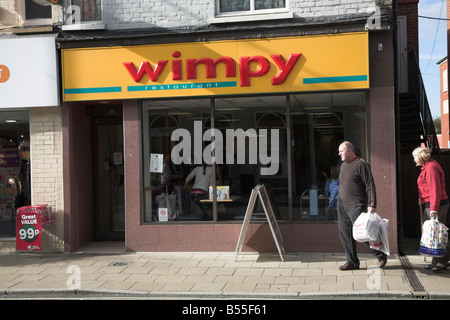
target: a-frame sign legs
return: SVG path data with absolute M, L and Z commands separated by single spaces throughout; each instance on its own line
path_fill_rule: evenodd
M 268 196 L 264 184 L 259 184 L 252 190 L 243 223 L 237 245 L 236 250 L 236 259 L 242 249 L 247 231 L 253 212 L 256 203 L 256 199 L 259 198 L 264 209 L 265 215 L 270 228 L 279 253 L 281 260 L 284 261 L 283 254 L 285 253 L 284 248 L 284 242 L 282 238 L 280 230 L 274 214 L 273 209 Z

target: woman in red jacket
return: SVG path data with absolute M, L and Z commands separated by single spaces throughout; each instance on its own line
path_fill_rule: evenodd
M 425 220 L 435 217 L 442 223 L 446 223 L 447 219 L 447 214 L 449 206 L 449 202 L 445 187 L 445 178 L 444 173 L 440 165 L 435 160 L 431 158 L 431 150 L 426 147 L 417 147 L 412 154 L 417 165 L 422 167 L 417 181 L 419 198 L 419 204 L 423 205 L 423 215 Z M 433 258 L 431 264 L 425 267 L 435 272 L 436 272 L 446 269 L 450 258 L 450 247 L 447 246 L 446 254 L 442 257 L 438 258 Z

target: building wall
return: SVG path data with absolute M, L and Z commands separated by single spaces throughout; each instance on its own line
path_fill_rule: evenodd
M 418 28 L 419 28 L 418 21 L 418 0 L 399 0 L 397 4 L 398 6 L 398 16 L 407 16 L 407 30 L 408 34 L 407 37 L 408 53 L 413 50 L 415 51 L 418 58 L 419 54 L 419 49 Z
M 93 192 L 92 179 L 93 175 L 92 166 L 92 149 L 91 126 L 90 121 L 86 114 L 86 106 L 82 105 L 75 105 L 68 103 L 62 103 L 62 126 L 64 151 L 63 155 L 64 167 L 63 175 L 64 177 L 64 250 L 69 252 L 93 240 Z
M 388 219 L 390 224 L 389 228 L 391 252 L 397 252 L 397 193 L 396 170 L 395 115 L 394 100 L 395 102 L 394 89 L 394 62 L 390 57 L 394 56 L 393 42 L 389 39 L 393 36 L 392 32 L 380 33 L 371 33 L 369 46 L 370 58 L 370 72 L 371 76 L 370 91 L 370 95 L 369 141 L 371 153 L 370 156 L 370 163 L 376 187 L 377 195 L 377 211 L 381 217 Z M 383 51 L 378 50 L 378 44 L 383 43 Z
M 165 28 L 182 27 L 195 28 L 208 25 L 212 22 L 215 14 L 215 1 L 203 0 L 176 0 L 172 1 L 156 0 L 112 0 L 103 2 L 102 6 L 103 12 L 103 21 L 108 29 L 114 30 L 123 29 L 152 28 Z M 392 5 L 392 0 L 377 1 L 373 0 L 366 0 L 362 1 L 352 0 L 343 1 L 337 0 L 309 1 L 289 0 L 289 11 L 293 13 L 295 18 L 301 18 L 305 19 L 338 16 L 345 17 L 349 15 L 367 13 L 369 8 L 374 8 L 375 5 Z M 0 33 L 9 33 L 13 30 L 5 27 L 14 26 L 19 26 L 18 0 L 0 0 Z M 53 6 L 53 22 L 62 21 L 62 15 L 57 6 Z
M 56 24 L 60 21 L 59 6 L 57 5 L 51 5 L 52 14 L 51 23 L 48 23 L 48 25 L 41 24 L 30 26 L 26 23 L 25 18 L 24 6 L 22 1 L 32 1 L 30 0 L 0 0 L 0 35 L 5 34 L 30 34 L 45 33 L 52 32 L 53 28 L 52 23 Z M 21 28 L 14 28 L 16 27 L 23 27 Z
M 63 160 L 61 107 L 50 107 L 48 108 L 30 108 L 30 133 L 31 159 L 30 163 L 32 199 L 32 205 L 47 204 L 51 207 L 55 217 L 55 222 L 43 227 L 43 251 L 63 251 L 63 245 L 64 225 L 63 190 Z
M 7 26 L 10 26 L 15 25 L 16 18 L 15 1 L 13 0 L 0 0 L 0 34 L 6 30 L 1 30 Z
M 141 151 L 140 116 L 140 102 L 137 100 L 125 100 L 123 107 L 124 141 L 124 146 L 125 196 L 126 218 L 125 233 L 126 239 L 125 244 L 128 251 L 151 251 L 146 249 L 142 242 L 143 235 L 143 231 L 141 227 L 141 203 L 143 202 L 142 191 L 142 185 L 141 162 L 142 156 Z
M 108 29 L 153 28 L 163 28 L 184 27 L 195 28 L 208 25 L 212 22 L 215 14 L 215 1 L 203 0 L 176 0 L 172 1 L 156 0 L 149 0 L 145 1 L 135 0 L 114 0 L 103 2 L 103 21 Z M 293 12 L 295 18 L 313 18 L 335 16 L 342 16 L 363 13 L 367 13 L 369 8 L 374 8 L 376 1 L 370 0 L 359 1 L 355 0 L 342 1 L 338 0 L 309 1 L 295 0 L 291 0 L 289 3 L 290 12 Z M 386 4 L 391 1 L 382 1 Z

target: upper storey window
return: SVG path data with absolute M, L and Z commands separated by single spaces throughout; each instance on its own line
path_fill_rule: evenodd
M 23 0 L 18 1 L 19 26 L 25 26 L 48 25 L 52 25 L 52 9 L 50 1 L 43 6 L 39 1 Z
M 290 0 L 216 0 L 216 16 L 209 22 L 214 23 L 227 23 L 251 21 L 280 19 L 288 19 L 293 17 L 292 13 L 289 12 L 288 1 Z
M 248 13 L 258 13 L 255 11 L 264 10 L 268 10 L 272 11 L 274 9 L 286 9 L 286 0 L 243 0 L 245 1 L 239 0 L 218 0 L 219 4 L 219 13 L 243 12 Z
M 64 30 L 75 30 L 98 29 L 104 29 L 104 25 L 102 21 L 102 0 L 63 0 L 64 8 Z

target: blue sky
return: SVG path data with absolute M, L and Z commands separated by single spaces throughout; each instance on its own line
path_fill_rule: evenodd
M 440 117 L 440 88 L 439 67 L 436 63 L 443 58 L 447 56 L 447 24 L 445 20 L 438 20 L 422 18 L 419 17 L 419 62 L 424 82 L 429 103 L 433 118 Z M 420 0 L 418 7 L 419 16 L 423 16 L 447 19 L 446 8 L 446 0 Z

